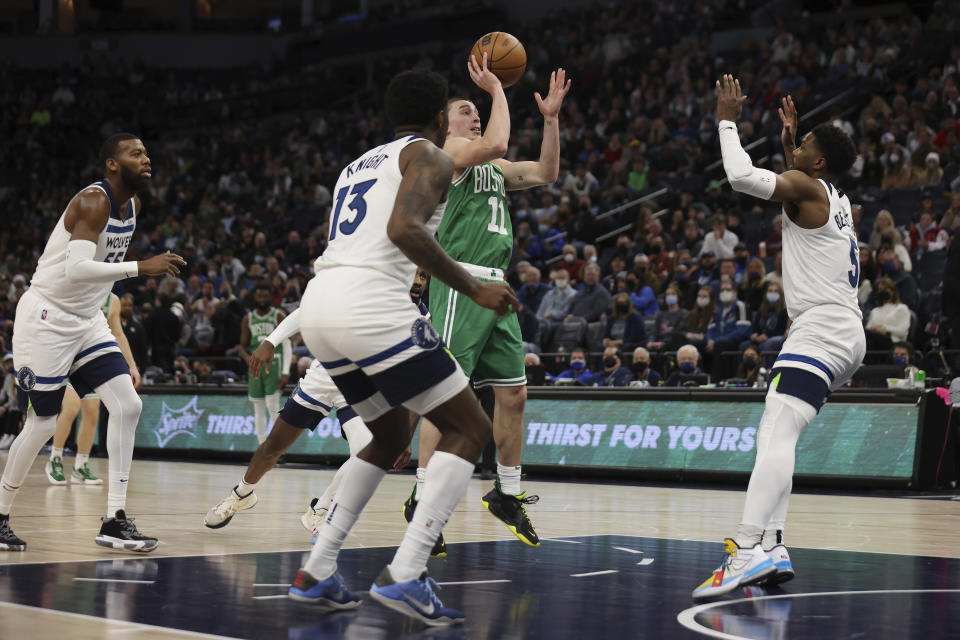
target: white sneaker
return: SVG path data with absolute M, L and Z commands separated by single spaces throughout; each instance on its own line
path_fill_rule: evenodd
M 226 526 L 236 513 L 241 510 L 246 510 L 251 508 L 257 504 L 258 499 L 254 491 L 244 497 L 240 497 L 236 492 L 236 487 L 234 487 L 226 498 L 209 510 L 204 519 L 204 526 L 214 529 Z
M 12 444 L 16 437 L 11 434 L 4 434 L 0 439 L 0 450 L 8 450 Z
M 769 557 L 773 560 L 776 572 L 770 575 L 765 579 L 764 584 L 769 585 L 776 585 L 790 580 L 794 578 L 795 574 L 789 554 L 787 550 L 783 544 L 779 544 L 766 551 Z
M 319 498 L 313 498 L 306 512 L 301 516 L 300 521 L 303 527 L 311 533 L 311 542 L 315 542 L 319 527 L 327 516 L 328 510 L 326 507 L 316 508 Z
M 776 572 L 773 559 L 767 555 L 759 543 L 748 549 L 740 548 L 734 540 L 728 538 L 724 540 L 726 554 L 719 568 L 714 571 L 713 575 L 692 591 L 693 599 L 711 598 L 723 595 L 732 591 L 739 587 L 755 583 Z

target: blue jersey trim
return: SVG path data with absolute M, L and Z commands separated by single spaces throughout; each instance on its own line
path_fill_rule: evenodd
M 324 416 L 321 412 L 306 407 L 290 399 L 285 404 L 281 412 L 279 417 L 295 428 L 314 430 Z
M 89 354 L 101 349 L 113 346 L 119 348 L 117 341 L 109 341 L 94 345 L 78 353 L 74 360 L 74 362 L 84 357 Z
M 407 339 L 372 356 L 360 360 L 355 363 L 360 367 L 366 367 L 377 363 L 387 359 L 392 356 L 402 352 L 408 349 L 414 345 L 412 337 Z
M 70 380 L 76 392 L 81 398 L 94 391 L 97 387 L 118 376 L 130 374 L 130 369 L 122 354 L 116 351 L 112 351 L 101 355 L 81 366 L 70 375 Z
M 309 403 L 315 406 L 319 407 L 325 411 L 329 412 L 331 409 L 330 407 L 321 402 L 316 400 L 305 393 L 302 388 L 297 387 L 297 396 Z
M 341 425 L 358 416 L 357 412 L 349 405 L 337 410 L 336 414 L 337 418 Z M 346 439 L 345 433 L 341 430 L 344 438 Z
M 67 374 L 62 376 L 47 377 L 37 376 L 36 379 L 36 384 L 56 384 L 61 382 L 67 379 Z
M 106 231 L 110 233 L 127 234 L 132 234 L 134 231 L 134 227 L 130 226 L 126 227 L 122 227 L 108 224 Z
M 789 361 L 796 361 L 814 366 L 826 373 L 832 383 L 834 382 L 835 376 L 825 364 L 818 360 L 808 356 L 786 353 L 781 353 L 774 364 L 775 368 L 777 364 L 780 360 Z
M 327 370 L 339 368 L 353 363 L 348 359 L 341 359 L 341 360 L 326 362 L 321 362 L 321 365 Z

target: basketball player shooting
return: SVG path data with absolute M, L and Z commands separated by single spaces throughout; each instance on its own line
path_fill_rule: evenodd
M 738 80 L 727 74 L 717 84 L 718 99 L 717 116 L 723 165 L 732 189 L 741 193 L 783 203 L 783 289 L 792 328 L 775 363 L 756 440 L 758 452 L 748 487 L 743 515 L 735 538 L 725 540 L 725 557 L 719 569 L 693 591 L 693 598 L 709 598 L 726 594 L 740 586 L 762 582 L 777 583 L 794 578 L 794 570 L 782 539 L 792 482 L 796 444 L 803 429 L 812 421 L 832 390 L 844 384 L 861 364 L 866 346 L 857 294 L 859 277 L 858 245 L 852 223 L 849 199 L 835 184 L 849 170 L 856 156 L 854 143 L 844 132 L 828 123 L 815 126 L 796 147 L 797 114 L 791 97 L 783 98 L 780 114 L 783 124 L 782 139 L 788 170 L 778 175 L 755 166 L 741 145 L 736 124 L 745 99 Z
M 94 391 L 109 411 L 107 446 L 109 465 L 107 512 L 95 542 L 103 547 L 150 552 L 158 546 L 158 539 L 141 534 L 124 512 L 136 430 L 142 406 L 128 366 L 100 308 L 116 281 L 141 275 L 176 275 L 186 262 L 169 251 L 140 262 L 123 260 L 133 234 L 141 203 L 136 193 L 150 187 L 151 164 L 142 140 L 124 132 L 109 137 L 101 147 L 100 160 L 105 178 L 88 186 L 73 197 L 49 237 L 29 289 L 18 302 L 13 339 L 13 350 L 19 396 L 29 403 L 24 428 L 11 447 L 0 485 L 0 551 L 24 551 L 27 545 L 12 532 L 8 521 L 13 501 L 41 448 L 54 434 L 68 377 L 80 397 Z

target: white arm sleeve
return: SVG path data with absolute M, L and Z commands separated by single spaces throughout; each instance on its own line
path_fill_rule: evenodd
M 290 370 L 292 355 L 292 346 L 289 339 L 284 339 L 282 343 L 281 370 L 281 375 L 287 374 Z
M 774 192 L 776 184 L 776 174 L 771 171 L 753 166 L 749 154 L 742 148 L 735 123 L 727 120 L 721 120 L 719 124 L 719 136 L 724 169 L 732 188 L 736 191 L 767 200 L 771 198 Z
M 97 246 L 94 242 L 87 240 L 70 240 L 67 247 L 66 268 L 66 279 L 72 283 L 109 283 L 138 276 L 139 271 L 137 262 L 131 261 L 116 263 L 97 262 L 94 258 Z
M 267 336 L 266 340 L 276 347 L 290 338 L 299 331 L 299 321 L 300 309 L 298 308 L 287 316 L 274 330 L 271 334 Z

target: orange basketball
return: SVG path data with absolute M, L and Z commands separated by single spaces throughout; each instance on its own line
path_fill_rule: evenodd
M 483 53 L 487 53 L 487 61 L 488 67 L 501 81 L 503 87 L 508 87 L 519 81 L 525 71 L 527 59 L 525 49 L 518 39 L 507 33 L 499 31 L 486 34 L 477 41 L 471 50 L 471 55 L 476 57 L 477 64 L 482 64 Z

